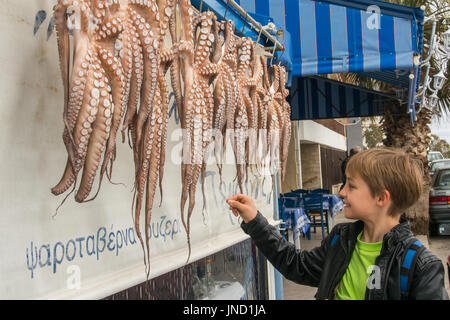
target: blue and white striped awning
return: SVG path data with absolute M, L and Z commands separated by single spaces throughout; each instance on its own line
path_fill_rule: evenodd
M 270 21 L 288 34 L 285 44 L 293 76 L 297 77 L 331 73 L 344 73 L 348 72 L 363 73 L 404 87 L 409 85 L 408 76 L 414 69 L 414 55 L 420 55 L 422 51 L 422 41 L 424 12 L 419 8 L 393 4 L 377 0 L 234 0 L 256 20 L 264 25 Z M 198 8 L 202 6 L 203 10 L 212 10 L 221 18 L 225 13 L 228 19 L 234 19 L 238 34 L 258 38 L 258 33 L 245 23 L 245 17 L 239 14 L 228 5 L 226 0 L 191 0 L 192 4 Z M 389 76 L 383 71 L 391 70 Z
M 418 85 L 419 75 L 414 64 L 415 56 L 422 56 L 424 11 L 419 8 L 393 4 L 377 0 L 235 0 L 249 15 L 264 25 L 271 21 L 280 29 L 284 30 L 284 40 L 285 52 L 276 54 L 280 62 L 285 65 L 289 72 L 289 85 L 292 91 L 299 90 L 295 86 L 302 81 L 294 78 L 334 73 L 357 73 L 393 84 L 400 88 L 409 88 L 410 97 L 407 110 L 414 121 L 414 94 Z M 220 19 L 224 16 L 235 21 L 237 34 L 257 39 L 259 34 L 246 23 L 246 18 L 230 8 L 227 0 L 191 0 L 192 4 L 198 8 L 202 6 L 204 10 L 213 10 Z M 409 79 L 410 74 L 416 74 L 415 82 Z
M 288 98 L 291 106 L 291 120 L 305 120 L 335 118 L 363 117 L 383 115 L 386 104 L 395 102 L 396 97 L 372 90 L 364 89 L 363 88 L 316 76 L 317 77 L 294 77 L 291 92 Z
M 414 55 L 421 53 L 421 23 L 423 19 L 423 11 L 417 8 L 412 8 L 390 4 L 381 1 L 365 0 L 351 1 L 329 0 L 314 1 L 310 0 L 285 0 L 286 28 L 290 32 L 293 46 L 293 76 L 305 76 L 319 74 L 350 72 L 373 72 L 387 70 L 408 70 L 414 67 Z

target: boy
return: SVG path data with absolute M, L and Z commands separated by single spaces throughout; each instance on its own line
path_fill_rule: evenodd
M 366 150 L 356 154 L 349 160 L 346 171 L 347 182 L 339 194 L 343 199 L 345 204 L 344 213 L 346 218 L 356 219 L 356 222 L 339 224 L 332 229 L 330 235 L 322 241 L 321 246 L 308 251 L 301 251 L 283 238 L 278 233 L 257 210 L 251 197 L 239 194 L 227 199 L 231 211 L 243 219 L 242 228 L 253 240 L 259 249 L 265 256 L 287 279 L 303 285 L 319 287 L 315 297 L 319 299 L 366 299 L 370 300 L 387 299 L 449 299 L 444 284 L 444 268 L 442 262 L 414 238 L 407 220 L 400 215 L 418 200 L 423 185 L 421 165 L 401 150 L 387 148 Z M 417 250 L 416 260 L 408 253 L 410 248 Z M 406 278 L 409 270 L 413 272 L 413 276 Z

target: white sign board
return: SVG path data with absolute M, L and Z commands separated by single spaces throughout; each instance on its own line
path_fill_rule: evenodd
M 63 90 L 60 75 L 55 32 L 51 28 L 52 9 L 55 1 L 39 0 L 2 0 L 0 18 L 0 71 L 0 105 L 0 151 L 2 162 L 0 169 L 0 299 L 94 299 L 101 298 L 143 282 L 145 278 L 142 248 L 134 232 L 132 210 L 134 165 L 131 148 L 118 137 L 117 159 L 114 165 L 112 180 L 125 185 L 114 185 L 104 179 L 100 193 L 94 201 L 83 204 L 76 203 L 72 194 L 59 210 L 57 216 L 52 217 L 65 195 L 54 197 L 49 190 L 59 181 L 63 172 L 67 155 L 62 139 Z M 188 251 L 185 232 L 180 219 L 181 176 L 178 153 L 181 149 L 181 131 L 171 96 L 169 128 L 163 186 L 163 202 L 159 208 L 160 194 L 156 192 L 151 227 L 151 278 L 185 265 Z M 208 166 L 205 184 L 206 202 L 206 215 L 202 215 L 203 199 L 200 184 L 197 190 L 196 207 L 191 220 L 192 261 L 226 248 L 247 238 L 240 228 L 238 220 L 230 213 L 224 200 L 237 191 L 235 165 L 224 165 L 223 185 L 220 189 L 218 171 L 215 164 Z M 259 210 L 272 222 L 273 203 L 272 182 L 270 176 L 262 182 L 250 176 L 246 192 L 256 198 Z

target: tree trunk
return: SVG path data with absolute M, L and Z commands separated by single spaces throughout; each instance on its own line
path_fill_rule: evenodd
M 382 121 L 382 127 L 386 137 L 383 141 L 385 146 L 390 147 L 400 148 L 422 162 L 424 170 L 424 184 L 423 191 L 419 199 L 414 206 L 408 209 L 405 213 L 406 218 L 410 221 L 412 232 L 415 234 L 428 235 L 429 229 L 429 201 L 430 177 L 427 156 L 428 150 L 431 140 L 429 123 L 431 123 L 431 112 L 427 109 L 423 108 L 417 115 L 417 119 L 414 123 L 414 126 L 411 125 L 410 115 L 405 112 L 404 107 L 397 104 L 392 104 L 385 107 L 385 114 Z

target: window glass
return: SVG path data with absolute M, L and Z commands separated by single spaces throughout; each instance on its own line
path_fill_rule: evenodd
M 438 186 L 450 186 L 450 170 L 445 170 L 441 172 L 440 171 L 439 177 L 438 177 L 435 185 Z
M 446 166 L 450 166 L 450 161 L 440 161 L 442 162 L 437 162 L 433 164 L 432 169 L 435 170 L 438 168 Z
M 105 298 L 107 300 L 195 300 L 210 299 L 233 300 L 237 299 L 252 300 L 265 299 L 265 292 L 263 288 L 261 277 L 265 277 L 262 266 L 266 260 L 259 254 L 257 249 L 249 239 L 225 249 L 215 254 L 199 260 L 173 271 L 150 280 L 148 283 L 143 283 Z

